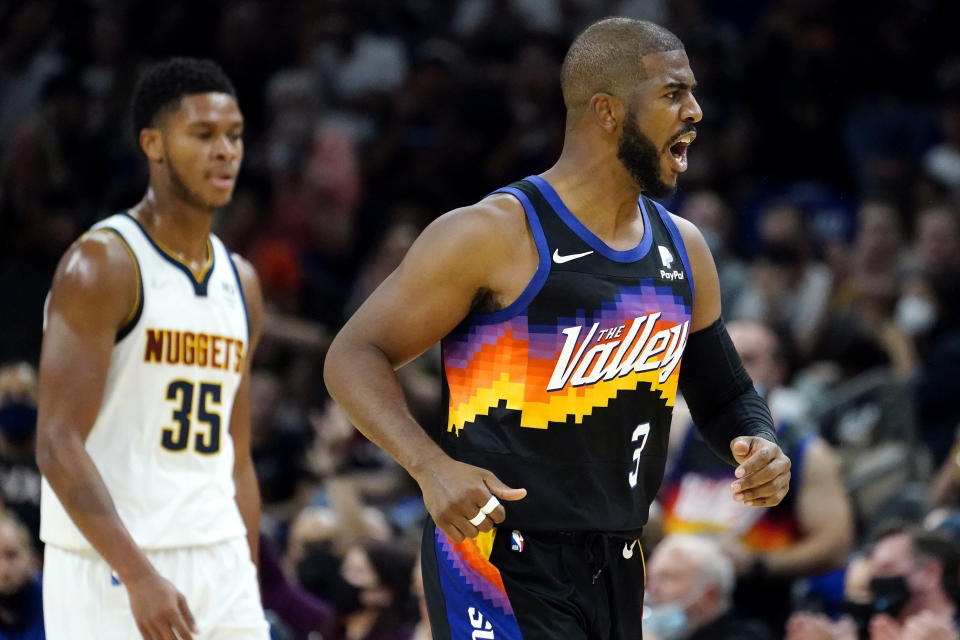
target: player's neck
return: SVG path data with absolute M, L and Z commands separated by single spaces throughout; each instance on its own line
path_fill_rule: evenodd
M 130 209 L 130 213 L 142 224 L 151 237 L 165 248 L 174 252 L 183 260 L 201 269 L 208 259 L 208 238 L 212 222 L 212 209 L 188 203 L 167 192 L 155 189 L 151 185 L 140 202 Z
M 542 174 L 577 218 L 601 238 L 614 238 L 618 235 L 617 230 L 623 225 L 632 223 L 639 214 L 637 206 L 640 190 L 616 156 L 615 150 L 603 152 L 568 138 L 560 157 L 554 166 Z

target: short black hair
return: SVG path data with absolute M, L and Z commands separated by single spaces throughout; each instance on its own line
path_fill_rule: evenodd
M 567 111 L 577 113 L 594 94 L 601 91 L 614 94 L 623 89 L 625 83 L 644 79 L 647 74 L 641 57 L 651 53 L 671 51 L 685 49 L 677 36 L 665 28 L 652 22 L 620 17 L 611 17 L 593 23 L 580 33 L 571 45 L 564 59 L 561 71 L 561 87 Z
M 141 129 L 155 126 L 157 117 L 164 111 L 178 106 L 181 99 L 187 96 L 211 92 L 225 93 L 236 97 L 235 88 L 221 67 L 214 60 L 183 57 L 173 57 L 151 66 L 139 79 L 134 90 L 131 105 L 131 116 L 134 139 L 138 141 Z

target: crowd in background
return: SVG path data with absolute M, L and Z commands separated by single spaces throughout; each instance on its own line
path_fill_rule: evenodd
M 148 62 L 173 54 L 216 58 L 234 82 L 246 121 L 244 165 L 233 200 L 215 219 L 215 230 L 230 248 L 253 261 L 262 281 L 268 315 L 251 382 L 253 453 L 263 499 L 261 570 L 264 596 L 276 638 L 429 638 L 419 603 L 415 544 L 425 512 L 414 481 L 357 432 L 325 393 L 320 373 L 329 337 L 399 262 L 419 231 L 438 215 L 552 164 L 563 142 L 564 112 L 558 83 L 561 58 L 576 32 L 598 17 L 615 14 L 654 20 L 671 28 L 685 42 L 704 115 L 679 192 L 664 204 L 702 229 L 718 263 L 725 319 L 742 322 L 739 349 L 795 454 L 792 501 L 763 522 L 732 509 L 711 541 L 686 536 L 711 518 L 680 499 L 684 486 L 696 493 L 721 473 L 701 468 L 690 438 L 679 436 L 644 548 L 650 555 L 651 637 L 667 640 L 696 628 L 708 638 L 787 637 L 791 640 L 870 638 L 956 638 L 960 489 L 960 171 L 960 54 L 955 37 L 960 5 L 952 0 L 737 0 L 394 0 L 167 0 L 163 2 L 0 0 L 0 333 L 0 535 L 28 563 L 0 564 L 0 638 L 14 638 L 35 589 L 38 558 L 39 481 L 32 446 L 43 301 L 59 255 L 92 222 L 138 201 L 146 185 L 146 165 L 129 132 L 128 100 L 138 73 Z M 442 419 L 439 356 L 433 349 L 400 372 L 413 414 L 425 424 Z M 751 611 L 735 591 L 750 583 L 782 596 L 778 605 Z M 680 406 L 676 433 L 693 432 Z

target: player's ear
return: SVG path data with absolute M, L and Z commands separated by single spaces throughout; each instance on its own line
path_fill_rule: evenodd
M 164 149 L 163 137 L 159 128 L 145 128 L 140 131 L 139 140 L 140 147 L 151 162 L 163 162 L 165 154 Z
M 606 92 L 598 92 L 591 97 L 589 104 L 589 109 L 597 124 L 608 133 L 614 133 L 623 120 L 625 111 L 623 103 L 620 99 Z

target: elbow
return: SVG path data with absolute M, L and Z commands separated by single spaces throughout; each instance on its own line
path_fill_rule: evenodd
M 327 392 L 335 399 L 337 387 L 337 381 L 340 373 L 339 358 L 342 340 L 338 334 L 331 343 L 325 356 L 323 367 L 323 379 Z
M 54 465 L 56 460 L 55 447 L 55 439 L 50 437 L 48 433 L 49 429 L 38 428 L 36 442 L 36 452 L 35 457 L 38 468 L 43 476 L 47 476 Z
M 69 465 L 70 461 L 75 459 L 77 454 L 76 447 L 84 448 L 83 441 L 76 436 L 73 432 L 67 429 L 58 429 L 51 426 L 38 424 L 36 443 L 36 452 L 35 457 L 37 465 L 42 475 L 49 478 L 51 474 L 55 474 L 58 469 L 62 469 L 65 464 Z

